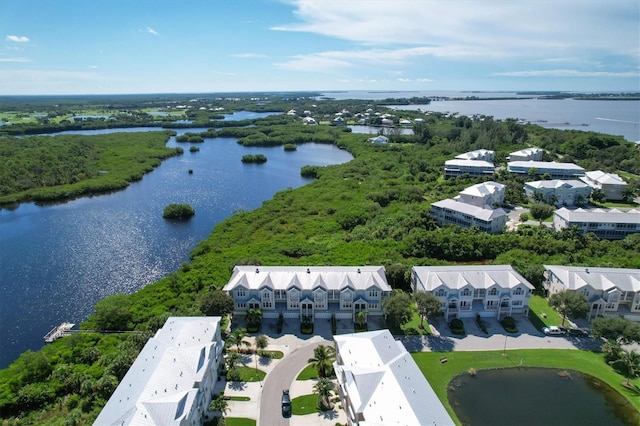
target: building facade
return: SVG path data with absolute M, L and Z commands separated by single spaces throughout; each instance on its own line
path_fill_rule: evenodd
M 508 171 L 525 177 L 533 175 L 537 177 L 540 177 L 547 174 L 553 179 L 567 180 L 568 179 L 577 179 L 585 175 L 584 169 L 576 164 L 570 163 L 547 162 L 539 161 L 512 161 L 507 163 L 508 165 Z
M 537 193 L 544 202 L 555 205 L 557 207 L 564 206 L 571 207 L 575 205 L 582 205 L 587 203 L 591 195 L 592 187 L 579 180 L 542 180 L 540 181 L 526 182 L 524 186 L 524 190 L 527 197 L 535 199 Z
M 590 171 L 586 172 L 584 177 L 581 178 L 582 181 L 594 189 L 602 190 L 607 200 L 623 200 L 625 191 L 627 184 L 619 175 L 612 173 L 607 173 L 597 170 L 599 171 Z
M 477 227 L 480 231 L 493 234 L 502 232 L 508 220 L 508 214 L 501 208 L 497 208 L 479 207 L 475 205 L 457 201 L 453 199 L 446 199 L 431 204 L 431 214 L 434 219 L 440 225 L 451 224 L 466 228 Z
M 437 425 L 442 426 L 455 424 L 413 359 L 400 341 L 396 341 L 387 329 L 368 332 L 334 336 L 336 351 L 336 360 L 334 368 L 337 379 L 339 393 L 347 418 L 348 425 L 389 425 L 396 424 L 412 426 Z
M 189 426 L 203 424 L 213 395 L 219 365 L 223 360 L 222 351 L 224 343 L 221 338 L 220 317 L 169 317 L 166 322 L 146 344 L 93 424 L 98 426 L 113 425 L 172 425 Z
M 485 177 L 494 175 L 495 168 L 494 164 L 491 162 L 480 160 L 458 159 L 454 159 L 445 161 L 444 175 L 445 179 L 461 176 L 476 177 Z
M 564 208 L 560 208 L 554 212 L 553 221 L 553 226 L 556 231 L 560 231 L 565 228 L 575 227 L 584 234 L 591 233 L 602 239 L 623 239 L 632 234 L 640 232 L 640 210 L 634 209 L 624 212 L 617 209 L 597 209 L 587 210 L 579 208 L 574 210 Z
M 534 287 L 509 265 L 474 265 L 470 266 L 417 266 L 412 268 L 411 281 L 413 290 L 429 292 L 436 296 L 442 303 L 442 310 L 447 321 L 453 318 L 467 318 L 479 315 L 483 317 L 495 317 L 499 319 L 516 314 L 527 314 L 529 310 L 529 303 Z
M 382 302 L 391 293 L 391 288 L 387 282 L 384 266 L 311 266 L 307 267 L 291 266 L 236 266 L 228 283 L 222 289 L 234 298 L 234 315 L 242 315 L 252 308 L 261 309 L 264 318 L 277 318 L 281 312 L 285 318 L 329 318 L 333 315 L 338 319 L 355 319 L 358 312 L 366 310 L 368 316 L 383 316 Z
M 503 204 L 505 195 L 506 186 L 496 182 L 488 181 L 483 183 L 477 184 L 469 187 L 460 192 L 458 196 L 454 198 L 456 201 L 461 202 L 479 207 L 487 206 L 492 208 Z
M 539 148 L 532 147 L 526 148 L 519 151 L 513 152 L 509 154 L 508 159 L 509 162 L 520 161 L 542 161 L 543 157 L 543 150 Z
M 584 295 L 590 303 L 589 319 L 593 319 L 599 316 L 621 316 L 634 321 L 640 321 L 640 269 L 609 268 L 544 265 L 545 288 L 550 295 L 565 291 L 577 292 Z

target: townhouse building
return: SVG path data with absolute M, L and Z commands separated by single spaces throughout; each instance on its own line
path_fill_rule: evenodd
M 277 318 L 281 312 L 285 318 L 329 318 L 333 315 L 338 319 L 355 319 L 358 312 L 367 311 L 367 316 L 383 316 L 382 302 L 390 295 L 391 288 L 387 282 L 384 266 L 311 266 L 307 267 L 295 266 L 236 266 L 229 281 L 222 289 L 234 298 L 234 315 L 242 315 L 252 308 L 261 309 L 264 318 Z
M 499 319 L 516 314 L 526 315 L 529 310 L 529 302 L 535 286 L 530 283 L 509 265 L 473 265 L 469 266 L 416 266 L 412 268 L 411 277 L 411 283 L 414 291 L 425 291 L 434 295 L 442 302 L 442 310 L 447 321 L 453 318 L 466 318 L 478 316 L 485 317 L 495 317 Z
M 203 424 L 205 420 L 214 391 L 219 364 L 223 361 L 222 351 L 224 343 L 221 337 L 220 324 L 221 317 L 169 317 L 166 322 L 146 344 L 94 422 L 96 426 L 115 425 L 150 425 L 174 425 L 187 426 Z
M 454 197 L 454 200 L 479 207 L 485 207 L 483 206 L 494 207 L 503 204 L 505 195 L 506 186 L 496 182 L 488 181 L 468 187 L 461 191 L 458 196 Z
M 388 329 L 368 332 L 334 336 L 336 351 L 336 360 L 334 367 L 338 385 L 338 392 L 347 417 L 347 425 L 385 425 L 398 424 L 412 426 L 434 425 L 443 426 L 455 424 L 414 360 L 400 341 L 396 341 Z
M 590 303 L 588 318 L 593 319 L 599 316 L 620 316 L 635 321 L 640 321 L 640 269 L 610 268 L 574 266 L 544 265 L 544 286 L 550 295 L 565 291 L 577 292 L 584 295 Z
M 561 208 L 554 211 L 553 222 L 553 226 L 556 231 L 560 231 L 565 228 L 575 227 L 584 234 L 589 233 L 593 233 L 598 237 L 604 239 L 623 239 L 631 234 L 640 232 L 640 210 L 636 209 L 632 209 L 625 212 L 618 209 L 592 209 L 588 210 L 580 208 L 573 210 L 565 208 Z
M 620 176 L 614 173 L 608 173 L 598 170 L 596 171 L 589 171 L 584 174 L 586 176 L 579 178 L 585 183 L 594 189 L 602 190 L 607 200 L 623 200 L 625 191 L 627 184 Z
M 551 179 L 559 179 L 563 180 L 570 179 L 576 179 L 586 174 L 583 168 L 573 163 L 546 162 L 542 161 L 511 161 L 507 163 L 509 172 L 517 174 L 524 177 L 531 176 L 535 176 L 540 177 L 548 174 Z
M 454 159 L 445 161 L 444 174 L 445 179 L 461 176 L 476 177 L 483 177 L 492 176 L 495 171 L 495 165 L 491 162 L 481 160 L 459 159 Z
M 508 157 L 508 162 L 521 161 L 542 161 L 543 157 L 543 150 L 539 148 L 530 147 L 521 150 L 510 153 Z
M 430 212 L 435 221 L 440 225 L 451 224 L 466 228 L 477 227 L 480 231 L 494 234 L 502 232 L 508 220 L 508 214 L 502 208 L 480 207 L 451 199 L 446 199 L 431 204 Z
M 554 205 L 558 207 L 563 206 L 571 207 L 575 205 L 582 205 L 587 203 L 591 195 L 592 187 L 579 180 L 561 180 L 554 179 L 550 180 L 545 180 L 526 182 L 524 186 L 525 195 L 534 200 L 538 195 L 544 202 Z

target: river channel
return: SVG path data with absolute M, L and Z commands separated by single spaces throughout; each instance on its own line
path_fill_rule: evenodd
M 323 165 L 344 163 L 353 158 L 349 153 L 332 145 L 312 144 L 299 145 L 296 152 L 285 152 L 282 147 L 260 148 L 244 148 L 232 138 L 209 139 L 198 145 L 200 152 L 189 153 L 189 144 L 177 144 L 173 137 L 167 145 L 184 147 L 184 155 L 166 160 L 141 180 L 120 191 L 46 206 L 25 203 L 12 210 L 0 210 L 0 361 L 0 368 L 5 368 L 25 350 L 36 350 L 42 346 L 44 334 L 63 321 L 79 323 L 91 314 L 95 302 L 108 295 L 133 292 L 179 268 L 196 244 L 210 234 L 214 226 L 237 211 L 255 209 L 282 189 L 299 187 L 311 181 L 300 176 L 300 168 L 306 164 Z M 194 207 L 196 215 L 184 224 L 162 220 L 162 209 L 171 202 L 188 203 Z M 246 153 L 263 153 L 269 161 L 263 165 L 244 164 L 239 160 Z M 86 135 L 112 131 L 148 131 L 157 129 L 133 128 L 81 132 Z M 204 129 L 179 129 L 177 135 Z M 238 114 L 237 119 L 247 118 L 246 114 Z

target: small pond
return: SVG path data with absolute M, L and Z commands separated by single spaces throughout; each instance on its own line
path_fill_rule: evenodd
M 473 376 L 467 373 L 455 377 L 449 384 L 447 392 L 449 401 L 462 425 L 521 425 L 544 426 L 593 425 L 640 425 L 640 414 L 623 396 L 606 384 L 593 377 L 574 370 L 562 370 L 542 368 L 511 368 L 479 371 Z

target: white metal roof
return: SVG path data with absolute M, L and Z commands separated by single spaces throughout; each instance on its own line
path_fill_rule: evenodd
M 534 168 L 539 171 L 546 170 L 557 170 L 580 171 L 584 171 L 583 168 L 573 163 L 548 162 L 540 161 L 514 161 L 512 162 L 508 162 L 508 168 L 510 169 L 513 167 L 521 167 L 529 169 Z
M 492 181 L 486 181 L 488 182 L 481 183 L 465 188 L 460 194 L 483 197 L 490 194 L 494 194 L 505 189 L 505 185 Z
M 348 287 L 354 290 L 364 290 L 375 287 L 383 291 L 391 291 L 391 287 L 387 283 L 384 266 L 248 266 L 244 265 L 235 267 L 229 282 L 224 286 L 223 291 L 230 291 L 239 286 L 249 290 L 254 289 L 269 288 L 273 290 L 286 290 L 294 288 L 301 290 L 313 290 L 317 288 L 322 288 L 326 290 L 341 290 Z
M 529 289 L 533 290 L 534 286 L 530 283 L 509 265 L 470 265 L 466 266 L 415 266 L 412 269 L 418 278 L 420 286 L 417 290 L 432 291 L 443 285 L 450 289 L 459 289 L 470 286 L 475 289 L 488 289 L 497 285 L 501 288 L 508 289 L 512 289 L 518 286 L 523 286 Z
M 395 341 L 388 329 L 368 332 L 333 336 L 342 364 L 335 364 L 337 373 L 345 378 L 344 385 L 357 413 L 362 413 L 364 420 L 358 423 L 363 426 L 368 425 L 451 425 L 455 424 L 413 359 L 400 341 Z
M 627 184 L 619 175 L 612 173 L 608 173 L 598 170 L 596 171 L 589 171 L 585 173 L 586 178 L 592 181 L 599 183 L 600 185 L 605 184 L 611 185 L 612 184 L 626 186 Z
M 550 189 L 566 187 L 571 188 L 584 188 L 589 186 L 583 182 L 579 180 L 571 179 L 573 180 L 559 180 L 555 179 L 553 180 L 541 180 L 537 181 L 527 182 L 524 184 L 532 188 L 541 188 Z
M 455 157 L 457 159 L 475 160 L 481 158 L 482 158 L 487 155 L 494 155 L 494 151 L 483 149 L 480 149 L 476 150 L 460 154 Z
M 431 204 L 439 208 L 443 208 L 469 215 L 484 221 L 490 221 L 499 217 L 505 216 L 508 214 L 501 208 L 494 209 L 488 208 L 484 208 L 451 199 L 446 199 Z
M 611 223 L 640 224 L 640 211 L 634 209 L 624 212 L 617 209 L 612 209 L 608 210 L 600 209 L 587 210 L 579 208 L 574 210 L 571 210 L 563 207 L 555 211 L 554 214 L 571 223 Z
M 616 288 L 622 291 L 636 292 L 640 291 L 640 269 L 610 268 L 595 267 L 573 266 L 544 265 L 544 268 L 555 275 L 567 290 L 577 290 L 587 285 L 596 290 L 605 291 Z
M 445 166 L 452 166 L 472 168 L 495 168 L 494 164 L 490 162 L 482 160 L 460 159 L 453 159 L 445 161 Z
M 216 341 L 216 332 L 219 326 L 220 317 L 170 317 L 162 328 L 148 341 L 95 421 L 93 425 L 177 425 L 189 415 L 198 391 L 194 386 L 195 382 L 200 382 L 206 371 L 211 354 L 221 342 Z

